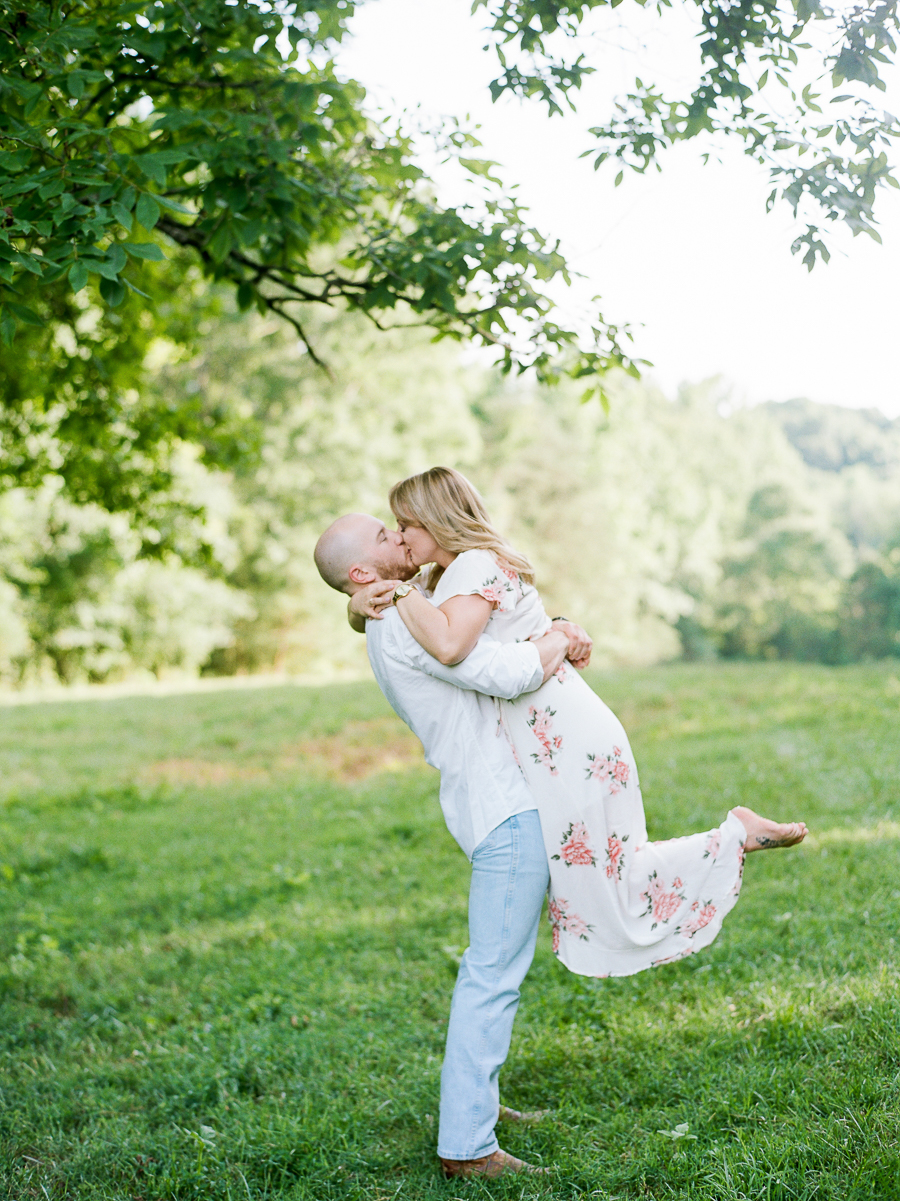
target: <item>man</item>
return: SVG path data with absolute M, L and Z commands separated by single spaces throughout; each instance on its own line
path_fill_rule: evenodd
M 537 641 L 503 645 L 483 634 L 468 658 L 453 666 L 442 665 L 412 638 L 395 609 L 388 608 L 383 619 L 366 623 L 367 651 L 376 679 L 395 711 L 422 741 L 426 760 L 441 771 L 440 802 L 449 829 L 473 865 L 469 907 L 470 946 L 463 957 L 453 995 L 442 1074 L 438 1152 L 446 1177 L 541 1171 L 500 1150 L 494 1130 L 500 1112 L 497 1076 L 508 1052 L 521 983 L 532 961 L 543 899 L 550 878 L 535 802 L 499 728 L 492 697 L 512 698 L 537 688 L 557 670 L 569 651 L 570 640 L 563 629 L 554 629 Z M 401 536 L 370 515 L 354 514 L 340 518 L 320 537 L 314 556 L 322 578 L 332 587 L 350 596 L 379 580 L 407 580 L 415 573 Z M 520 1120 L 535 1116 L 503 1112 Z

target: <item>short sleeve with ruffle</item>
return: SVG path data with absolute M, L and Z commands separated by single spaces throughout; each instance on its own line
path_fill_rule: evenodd
M 490 551 L 477 549 L 460 553 L 439 580 L 432 599 L 434 604 L 439 605 L 454 596 L 477 594 L 494 603 L 499 611 L 508 612 L 514 609 L 522 596 L 522 587 L 517 573 L 510 568 L 500 565 Z

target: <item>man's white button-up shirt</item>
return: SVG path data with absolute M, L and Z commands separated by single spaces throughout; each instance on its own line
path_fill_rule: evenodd
M 381 620 L 369 620 L 366 626 L 367 650 L 372 669 L 387 701 L 423 743 L 426 760 L 441 772 L 440 801 L 448 829 L 469 858 L 482 840 L 497 826 L 515 814 L 537 808 L 501 727 L 492 697 L 510 699 L 539 687 L 544 677 L 538 652 L 532 642 L 502 644 L 483 634 L 473 650 L 461 663 L 447 667 L 427 653 L 409 633 L 395 609 L 388 609 Z

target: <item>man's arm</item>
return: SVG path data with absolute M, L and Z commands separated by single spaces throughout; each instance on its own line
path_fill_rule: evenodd
M 483 634 L 465 660 L 451 666 L 443 665 L 421 647 L 403 627 L 397 629 L 398 650 L 411 665 L 435 677 L 461 688 L 511 700 L 538 687 L 552 675 L 564 661 L 568 650 L 568 639 L 562 631 L 552 630 L 536 641 L 503 644 Z
M 366 632 L 366 617 L 353 611 L 350 606 L 352 603 L 352 597 L 350 602 L 348 602 L 348 622 L 352 630 L 355 632 L 363 634 Z

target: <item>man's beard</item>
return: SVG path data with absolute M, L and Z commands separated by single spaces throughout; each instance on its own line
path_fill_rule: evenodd
M 398 554 L 397 560 L 379 565 L 377 569 L 379 579 L 384 580 L 394 579 L 403 581 L 411 579 L 417 574 L 419 569 L 409 562 L 408 556 L 404 554 L 401 558 Z

